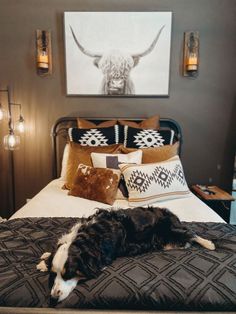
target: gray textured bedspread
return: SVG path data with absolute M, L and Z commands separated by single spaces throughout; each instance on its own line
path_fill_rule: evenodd
M 219 242 L 216 251 L 209 251 L 196 245 L 189 249 L 157 252 L 142 255 L 132 258 L 123 257 L 116 260 L 111 266 L 107 267 L 97 279 L 90 280 L 82 284 L 77 285 L 76 289 L 62 302 L 55 307 L 78 308 L 119 309 L 188 310 L 214 310 L 223 311 L 236 310 L 236 227 L 231 225 L 216 223 L 184 223 L 201 235 L 211 239 L 215 239 Z M 0 224 L 0 306 L 31 307 L 49 307 L 48 273 L 43 273 L 36 270 L 36 266 L 42 253 L 51 250 L 61 234 L 66 233 L 77 220 L 73 218 L 26 218 L 7 221 Z

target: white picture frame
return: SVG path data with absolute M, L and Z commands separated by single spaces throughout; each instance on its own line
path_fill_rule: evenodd
M 169 96 L 169 89 L 170 57 L 171 45 L 172 12 L 64 12 L 66 71 L 66 85 L 67 95 L 110 96 Z

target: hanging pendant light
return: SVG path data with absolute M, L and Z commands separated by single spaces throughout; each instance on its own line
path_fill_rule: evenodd
M 7 150 L 15 150 L 19 149 L 20 143 L 20 137 L 17 135 L 15 135 L 13 129 L 10 129 L 9 132 L 9 134 L 4 136 L 4 141 L 3 139 L 4 147 Z

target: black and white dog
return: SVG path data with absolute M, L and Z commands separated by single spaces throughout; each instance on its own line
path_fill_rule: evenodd
M 55 299 L 59 302 L 65 299 L 76 286 L 78 281 L 93 278 L 99 275 L 104 267 L 112 263 L 114 259 L 120 256 L 132 256 L 150 251 L 159 250 L 167 250 L 175 248 L 188 248 L 193 241 L 210 250 L 214 250 L 215 246 L 213 242 L 202 238 L 181 224 L 177 216 L 169 211 L 170 210 L 153 207 L 146 208 L 138 207 L 132 209 L 106 210 L 100 209 L 93 215 L 87 218 L 79 219 L 77 224 L 73 226 L 69 233 L 62 236 L 57 243 L 57 247 L 54 253 L 47 252 L 42 255 L 40 263 L 36 266 L 39 271 L 50 271 L 50 276 L 53 280 L 51 292 L 51 297 Z

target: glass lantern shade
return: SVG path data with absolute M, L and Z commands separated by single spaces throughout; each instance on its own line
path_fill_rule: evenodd
M 10 133 L 8 135 L 4 136 L 4 148 L 7 150 L 15 150 L 19 149 L 20 143 L 20 138 L 17 134 L 16 136 L 13 131 L 10 131 Z

